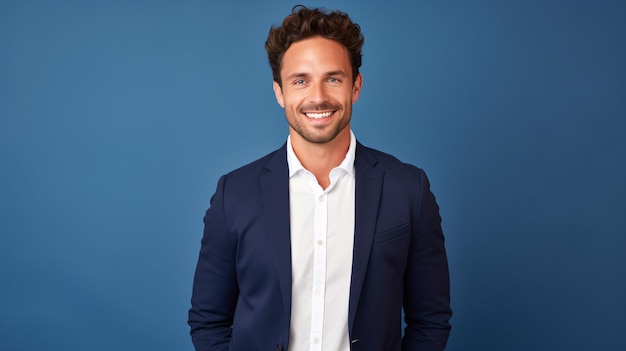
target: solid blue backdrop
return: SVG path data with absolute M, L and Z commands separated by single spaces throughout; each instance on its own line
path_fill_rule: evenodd
M 34 1 L 2 0 L 0 6 L 0 350 L 192 350 L 186 319 L 202 227 L 201 220 L 219 176 L 280 146 L 288 134 L 283 112 L 273 98 L 270 72 L 263 46 L 270 25 L 279 23 L 295 3 L 291 1 Z M 361 26 L 366 37 L 363 62 L 364 88 L 353 114 L 353 129 L 362 143 L 388 152 L 426 169 L 442 210 L 450 262 L 454 316 L 449 351 L 626 350 L 626 272 L 626 1 L 467 1 L 308 2 L 314 6 L 343 9 Z

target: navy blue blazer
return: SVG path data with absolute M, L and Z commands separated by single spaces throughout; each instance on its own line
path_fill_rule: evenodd
M 450 332 L 449 275 L 439 210 L 425 174 L 421 169 L 401 162 L 392 156 L 366 147 L 357 143 L 355 162 L 355 225 L 352 272 L 349 303 L 348 328 L 352 351 L 439 351 L 444 349 Z M 195 275 L 189 320 L 193 342 L 197 351 L 241 351 L 288 350 L 291 308 L 291 272 L 289 192 L 288 168 L 285 145 L 260 159 L 221 177 L 204 218 L 205 227 Z M 402 335 L 401 310 L 405 313 L 406 329 Z

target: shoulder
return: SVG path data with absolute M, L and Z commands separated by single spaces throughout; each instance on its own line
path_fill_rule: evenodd
M 288 179 L 288 174 L 286 162 L 286 151 L 284 146 L 274 151 L 243 166 L 224 174 L 219 178 L 216 189 L 211 201 L 211 207 L 214 201 L 221 203 L 224 208 L 238 207 L 242 204 L 249 204 L 259 200 L 262 189 L 262 179 L 270 172 L 278 170 L 273 177 L 267 179 L 282 179 L 280 175 L 284 173 L 284 178 Z M 280 171 L 284 168 L 284 172 Z
M 422 169 L 412 164 L 406 163 L 400 160 L 396 157 L 388 153 L 365 146 L 359 143 L 357 147 L 357 153 L 356 157 L 359 162 L 364 162 L 387 173 L 390 173 L 400 175 L 405 174 L 409 176 L 421 176 L 424 172 Z
M 284 143 L 280 148 L 269 153 L 264 156 L 245 165 L 229 172 L 221 176 L 218 182 L 218 192 L 224 192 L 224 196 L 246 196 L 257 193 L 260 189 L 261 184 L 260 182 L 264 175 L 270 172 L 274 173 L 272 179 L 282 179 L 281 175 L 288 179 L 288 169 L 286 157 L 286 148 Z
M 266 172 L 270 169 L 275 168 L 281 168 L 283 163 L 285 168 L 287 167 L 286 154 L 286 147 L 284 144 L 282 147 L 267 154 L 266 155 L 247 164 L 231 171 L 224 175 L 223 177 L 233 180 L 237 179 L 242 180 L 257 177 L 261 174 Z
M 355 167 L 357 178 L 363 179 L 363 175 L 371 175 L 381 177 L 385 193 L 400 197 L 407 196 L 411 198 L 416 194 L 424 195 L 429 190 L 430 186 L 426 173 L 420 168 L 412 164 L 403 162 L 396 157 L 388 153 L 384 152 L 358 144 Z

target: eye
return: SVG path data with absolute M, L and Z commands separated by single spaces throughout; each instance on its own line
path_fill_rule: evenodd
M 326 80 L 330 83 L 341 83 L 341 79 L 336 77 L 330 77 Z
M 294 85 L 302 85 L 306 84 L 306 80 L 304 79 L 299 79 L 294 81 Z

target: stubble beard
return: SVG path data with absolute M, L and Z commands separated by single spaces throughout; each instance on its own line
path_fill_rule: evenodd
M 323 128 L 330 128 L 330 130 L 324 133 L 322 128 L 313 127 L 314 130 L 307 129 L 307 127 L 301 123 L 299 119 L 294 119 L 293 122 L 288 119 L 288 123 L 292 129 L 306 141 L 315 144 L 322 144 L 327 143 L 335 139 L 344 129 L 348 127 L 351 117 L 351 108 L 344 110 L 339 109 L 334 113 L 344 112 L 345 121 L 344 119 L 333 125 L 324 127 Z M 316 130 L 322 132 L 316 134 Z

